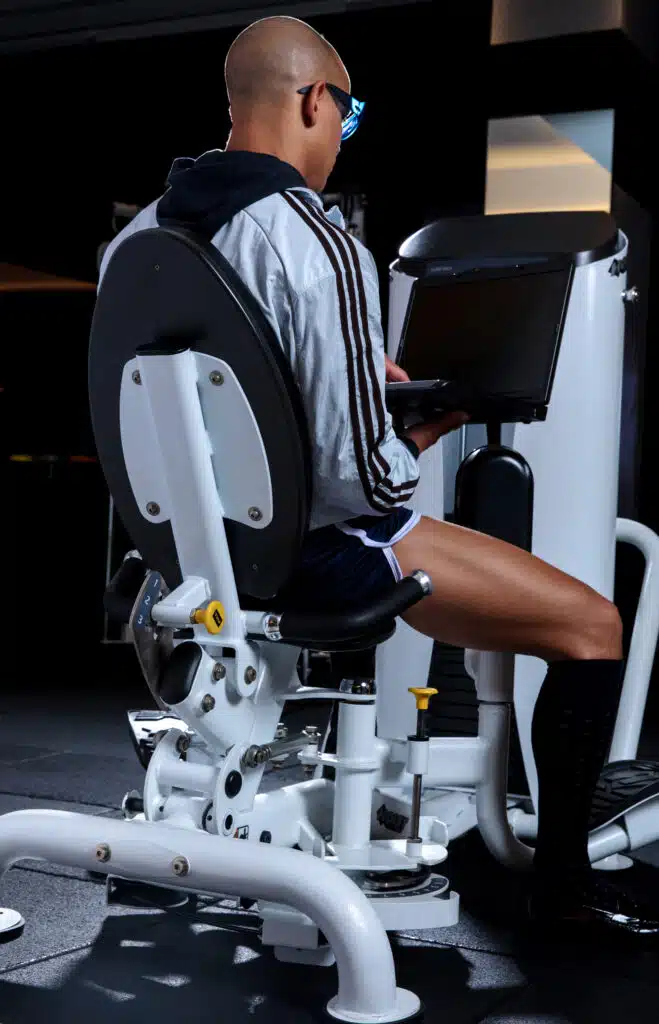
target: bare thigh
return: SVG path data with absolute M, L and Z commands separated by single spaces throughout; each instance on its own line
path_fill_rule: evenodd
M 410 626 L 436 640 L 460 647 L 488 651 L 507 651 L 538 656 L 549 661 L 561 658 L 592 658 L 613 659 L 622 657 L 622 629 L 618 612 L 614 605 L 588 586 L 525 551 L 507 543 L 456 525 L 423 517 L 418 525 L 393 548 L 405 576 L 419 568 L 432 578 L 433 593 L 403 615 Z

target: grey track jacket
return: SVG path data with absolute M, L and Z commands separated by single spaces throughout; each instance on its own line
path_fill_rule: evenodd
M 289 359 L 302 396 L 310 432 L 314 473 L 310 528 L 315 529 L 365 515 L 383 516 L 410 501 L 420 474 L 415 456 L 396 436 L 384 402 L 385 355 L 377 273 L 372 255 L 359 241 L 345 231 L 343 219 L 337 207 L 326 213 L 318 194 L 298 186 L 260 199 L 234 215 L 212 238 L 212 242 L 233 267 L 258 302 Z M 100 269 L 99 288 L 107 266 L 117 246 L 132 233 L 157 226 L 156 201 L 144 209 L 110 242 Z

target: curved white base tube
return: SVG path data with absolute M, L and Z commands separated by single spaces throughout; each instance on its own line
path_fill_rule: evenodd
M 399 988 L 396 991 L 396 1005 L 389 1015 L 356 1013 L 342 1007 L 338 996 L 333 998 L 327 1005 L 327 1012 L 330 1017 L 351 1024 L 401 1024 L 417 1015 L 421 1006 L 420 1001 L 417 996 L 405 989 Z
M 23 810 L 0 816 L 0 878 L 14 862 L 27 858 L 109 873 L 118 877 L 201 893 L 235 895 L 275 901 L 293 907 L 308 916 L 324 932 L 335 956 L 339 979 L 339 992 L 331 1002 L 333 1016 L 344 1021 L 388 1022 L 401 1019 L 400 1003 L 418 999 L 410 993 L 403 997 L 396 987 L 394 960 L 386 932 L 369 900 L 343 872 L 306 853 L 247 841 L 241 841 L 141 820 L 117 820 L 53 810 Z M 175 874 L 173 864 L 178 857 L 187 860 L 187 874 Z M 100 843 L 105 847 L 106 861 L 99 861 L 96 850 Z M 404 1006 L 402 1019 L 412 1014 Z

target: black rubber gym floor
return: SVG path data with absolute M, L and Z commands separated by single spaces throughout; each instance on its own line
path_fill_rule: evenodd
M 312 1024 L 336 988 L 336 970 L 280 964 L 259 942 L 256 917 L 237 908 L 235 900 L 202 901 L 194 911 L 106 906 L 104 882 L 79 871 L 24 860 L 0 880 L 0 904 L 20 911 L 27 921 L 23 937 L 0 948 L 0 1024 L 120 1024 L 143 1024 L 147 1018 L 183 1022 L 213 1019 L 239 1024 L 264 1021 L 280 1024 Z M 400 984 L 418 993 L 426 1007 L 426 1021 L 438 1024 L 605 1024 L 657 1022 L 659 1010 L 659 949 L 622 951 L 584 945 L 578 941 L 544 942 L 528 933 L 524 923 L 525 890 L 519 878 L 496 866 L 475 834 L 454 845 L 449 859 L 442 868 L 462 897 L 460 925 L 432 933 L 404 933 L 391 936 Z M 132 749 L 125 720 L 125 709 L 149 705 L 148 693 L 116 652 L 111 662 L 83 673 L 84 657 L 49 658 L 53 678 L 32 690 L 7 678 L 0 699 L 0 813 L 27 807 L 49 807 L 117 817 L 125 791 L 140 787 L 143 774 Z M 657 889 L 659 844 L 641 851 L 635 867 L 624 874 L 636 888 Z M 299 769 L 293 766 L 267 776 L 267 784 L 277 786 L 296 779 Z M 57 697 L 55 680 L 69 672 L 70 691 Z M 646 746 L 642 755 L 659 754 Z

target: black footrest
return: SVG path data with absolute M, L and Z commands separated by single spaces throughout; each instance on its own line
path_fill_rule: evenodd
M 593 830 L 611 823 L 631 809 L 643 803 L 659 794 L 659 762 L 641 760 L 633 761 L 629 760 L 610 763 L 604 768 L 597 785 L 591 811 L 590 829 Z

